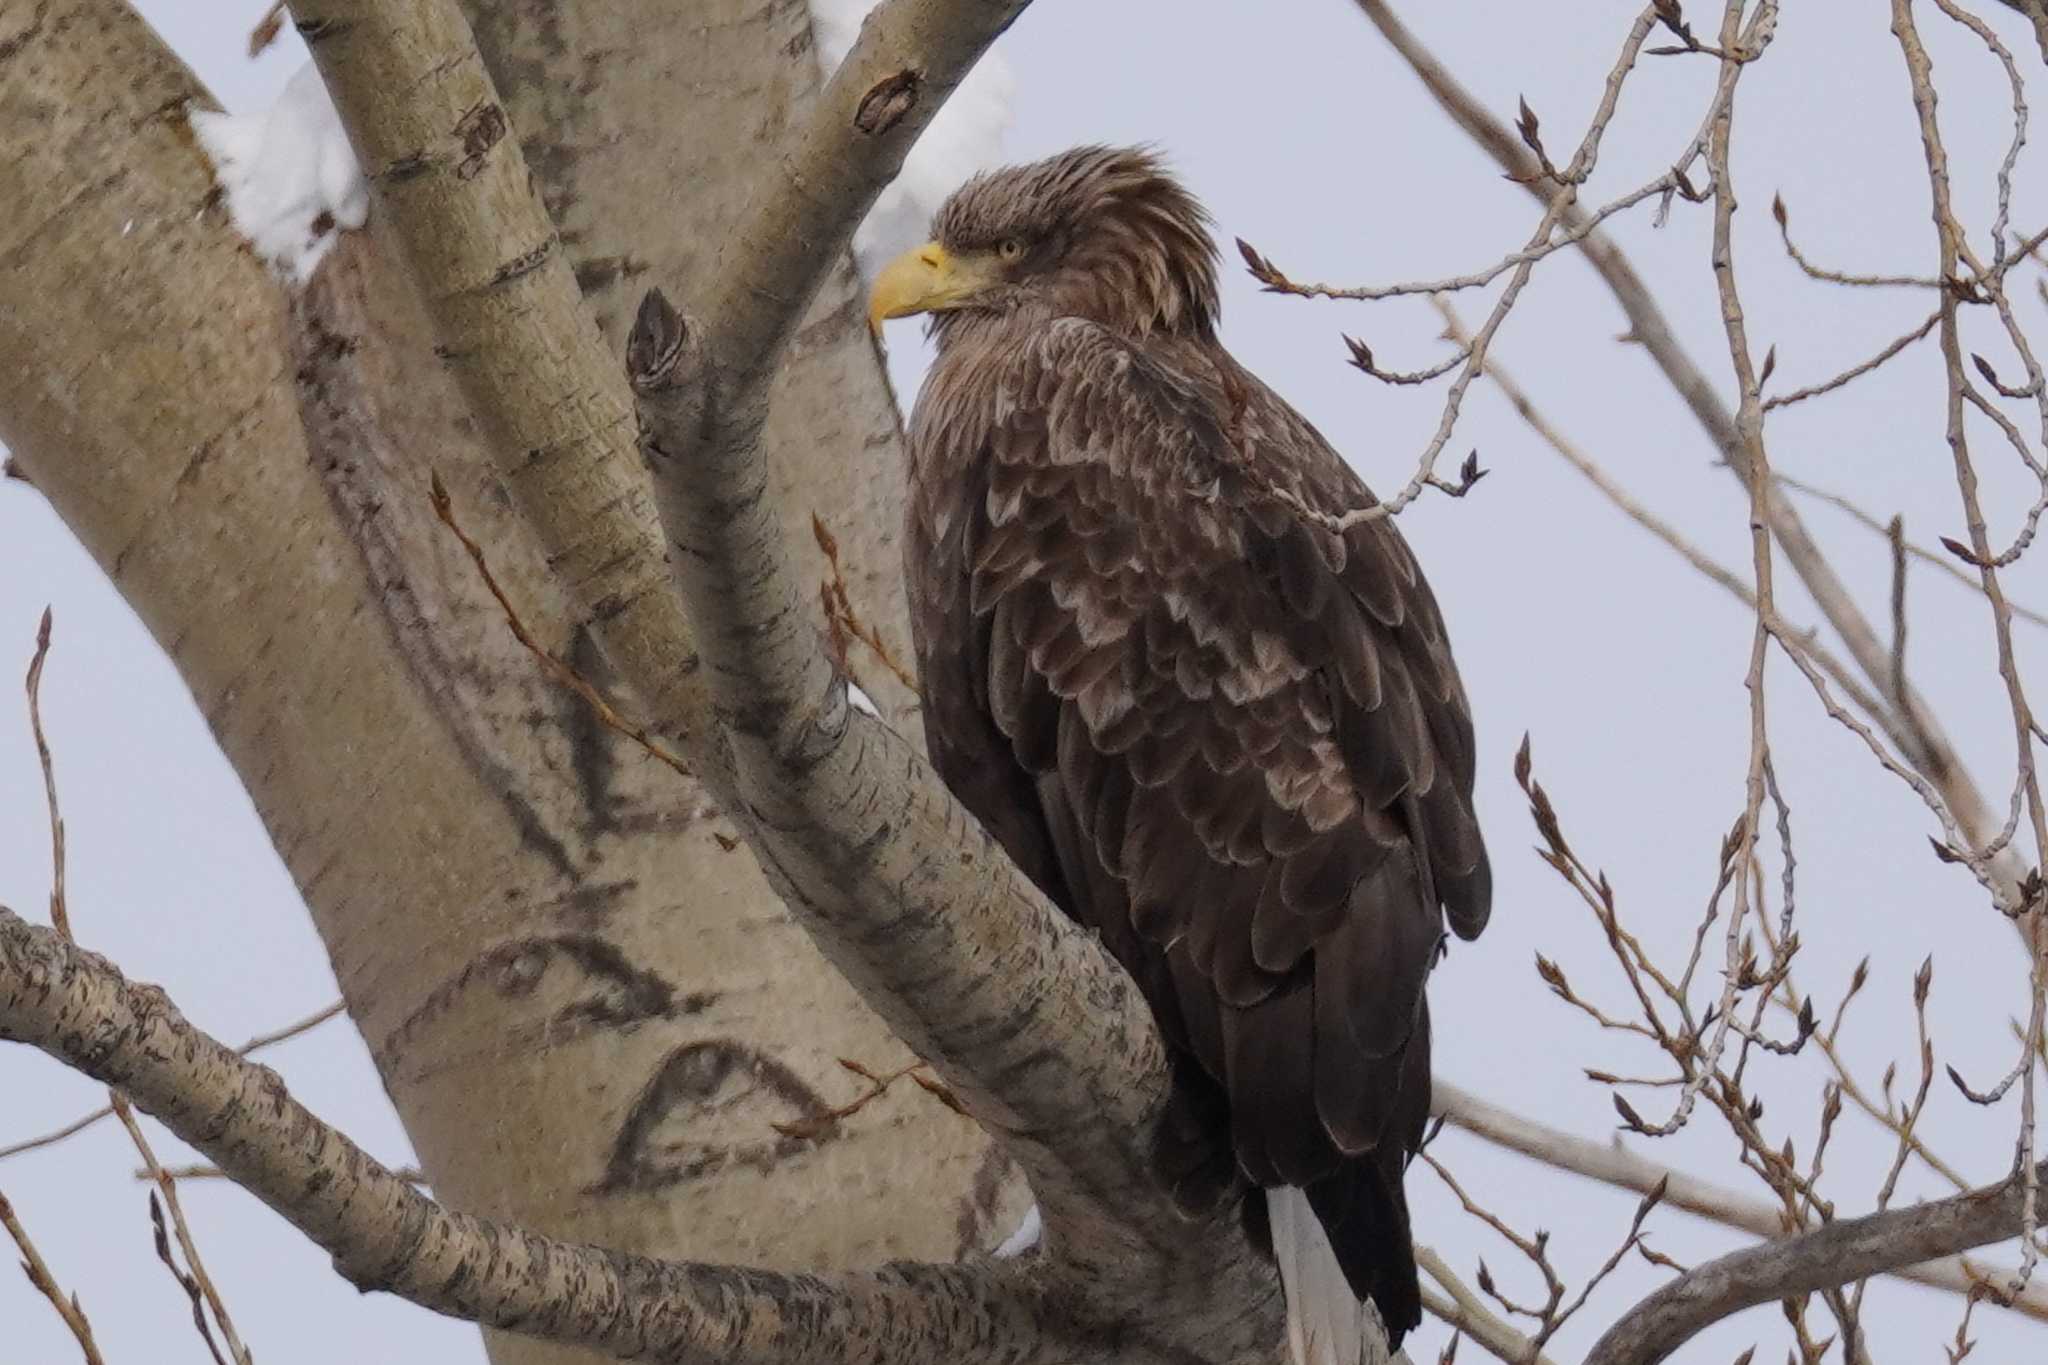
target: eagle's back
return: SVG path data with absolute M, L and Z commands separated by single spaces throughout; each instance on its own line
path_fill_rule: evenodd
M 1400 1177 L 1429 1109 L 1428 1020 L 1422 989 L 1449 924 L 1474 936 L 1488 913 L 1491 878 L 1471 807 L 1473 748 L 1470 716 L 1434 600 L 1400 534 L 1384 519 L 1333 533 L 1300 509 L 1342 514 L 1371 495 L 1310 425 L 1212 341 L 1155 337 L 1133 344 L 1090 322 L 1062 319 L 955 328 L 913 416 L 905 572 L 932 756 L 941 776 L 1054 902 L 1099 933 L 1144 991 L 1183 1064 L 1184 1122 L 1213 1112 L 1245 1177 L 1262 1186 L 1304 1186 L 1356 1293 L 1373 1298 L 1395 1336 L 1420 1318 Z M 1211 1188 L 1217 1171 L 1191 1158 L 1168 1175 Z

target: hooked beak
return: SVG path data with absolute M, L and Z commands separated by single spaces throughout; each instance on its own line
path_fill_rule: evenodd
M 870 294 L 868 320 L 871 332 L 879 337 L 883 320 L 943 310 L 960 305 L 990 283 L 989 261 L 981 261 L 979 252 L 957 257 L 935 241 L 910 250 L 889 263 L 877 277 Z

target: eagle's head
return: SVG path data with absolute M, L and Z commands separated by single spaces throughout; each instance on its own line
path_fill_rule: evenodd
M 933 219 L 933 240 L 892 261 L 876 279 L 870 302 L 870 325 L 878 329 L 882 319 L 929 312 L 941 341 L 955 318 L 1012 314 L 1087 318 L 1130 336 L 1164 332 L 1209 336 L 1218 316 L 1217 253 L 1203 208 L 1149 150 L 1091 146 L 977 176 L 947 198 Z

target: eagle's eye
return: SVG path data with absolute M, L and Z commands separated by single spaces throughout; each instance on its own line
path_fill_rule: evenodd
M 1016 237 L 1009 237 L 1001 240 L 997 246 L 997 252 L 1001 260 L 1006 263 L 1014 263 L 1024 255 L 1025 246 L 1022 240 Z

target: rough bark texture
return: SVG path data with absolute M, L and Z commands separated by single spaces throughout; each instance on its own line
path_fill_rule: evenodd
M 1071 1303 L 1045 1291 L 1032 1258 L 945 1265 L 898 1263 L 865 1270 L 804 1273 L 659 1260 L 542 1237 L 528 1230 L 446 1210 L 292 1100 L 279 1076 L 196 1031 L 157 987 L 129 982 L 104 959 L 0 909 L 0 1039 L 25 1043 L 124 1091 L 177 1134 L 200 1145 L 241 1185 L 331 1254 L 338 1272 L 361 1289 L 395 1292 L 434 1310 L 627 1358 L 699 1365 L 1054 1365 L 1109 1359 L 1114 1333 L 1077 1324 Z M 1122 1360 L 1186 1360 L 1186 1353 L 1117 1351 Z
M 110 0 L 49 0 L 0 15 L 0 203 L 0 435 L 176 660 L 306 896 L 351 1006 L 438 1192 L 456 1206 L 628 1250 L 826 1268 L 904 1255 L 942 1259 L 1001 1230 L 1005 1184 L 974 1127 L 906 1087 L 810 1141 L 780 1137 L 769 1125 L 847 1097 L 836 1055 L 892 1066 L 905 1055 L 791 924 L 745 853 L 726 853 L 704 798 L 621 744 L 537 675 L 434 525 L 423 494 L 429 457 L 541 636 L 591 671 L 602 666 L 485 465 L 392 254 L 375 238 L 347 243 L 293 308 L 224 223 L 180 111 L 203 93 L 143 25 Z M 480 33 L 584 283 L 615 344 L 640 274 L 690 280 L 739 209 L 749 173 L 813 81 L 806 11 L 784 5 L 506 5 L 479 17 Z M 899 639 L 894 572 L 896 422 L 842 266 L 798 337 L 768 438 L 788 527 L 803 527 L 819 488 L 868 613 Z M 496 1340 L 499 1361 L 571 1360 L 574 1352 Z

